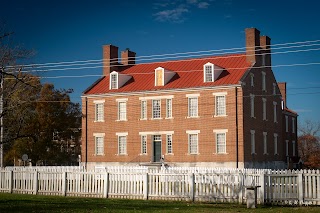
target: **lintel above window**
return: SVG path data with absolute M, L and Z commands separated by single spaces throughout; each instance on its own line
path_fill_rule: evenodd
M 204 82 L 213 82 L 218 79 L 223 70 L 224 69 L 216 65 L 209 62 L 205 64 L 204 63 L 203 70 Z

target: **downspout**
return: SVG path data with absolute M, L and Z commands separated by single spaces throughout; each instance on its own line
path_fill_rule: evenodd
M 87 107 L 88 103 L 87 97 L 85 97 L 85 104 L 86 102 L 85 111 L 85 168 L 87 171 L 87 162 L 88 158 L 87 160 L 88 152 L 88 138 L 87 140 L 88 136 L 87 138 L 88 134 L 88 105 Z
M 239 152 L 238 148 L 239 150 L 238 145 L 238 102 L 237 87 L 235 87 L 235 102 L 236 118 L 236 168 L 239 168 L 238 161 L 239 163 Z

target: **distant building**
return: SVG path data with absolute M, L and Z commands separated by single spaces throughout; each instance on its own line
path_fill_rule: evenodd
M 135 64 L 135 53 L 128 49 L 121 52 L 121 62 L 118 61 L 118 47 L 111 45 L 103 45 L 103 57 L 104 61 L 103 76 L 85 91 L 82 97 L 83 118 L 82 123 L 82 163 L 89 168 L 112 165 L 158 165 L 165 164 L 169 166 L 193 166 L 247 168 L 287 168 L 290 160 L 297 155 L 296 131 L 297 125 L 297 114 L 288 109 L 283 101 L 285 90 L 277 82 L 271 69 L 270 38 L 266 36 L 260 36 L 259 30 L 250 27 L 246 31 L 246 52 L 242 54 L 235 54 L 150 63 L 146 64 Z M 292 126 L 290 137 L 285 130 L 286 115 Z

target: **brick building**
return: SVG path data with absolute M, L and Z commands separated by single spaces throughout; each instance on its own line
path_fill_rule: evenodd
M 118 61 L 118 47 L 111 45 L 103 46 L 104 67 L 103 76 L 86 90 L 82 97 L 83 118 L 82 125 L 82 161 L 89 169 L 96 166 L 119 165 L 143 165 L 164 163 L 170 166 L 204 166 L 244 168 L 287 168 L 290 157 L 297 155 L 296 130 L 297 114 L 284 107 L 281 91 L 285 95 L 285 88 L 279 87 L 271 69 L 270 40 L 269 36 L 260 36 L 259 30 L 250 27 L 246 31 L 246 52 L 242 54 L 236 54 L 150 63 L 146 64 L 135 64 L 135 53 L 127 49 L 121 52 L 121 62 Z M 282 127 L 287 115 L 291 119 L 295 118 L 292 133 L 289 140 Z

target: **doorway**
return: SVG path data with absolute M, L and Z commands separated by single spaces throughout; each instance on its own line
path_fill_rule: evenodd
M 160 162 L 161 160 L 161 144 L 162 140 L 161 139 L 161 135 L 153 135 L 153 162 Z

